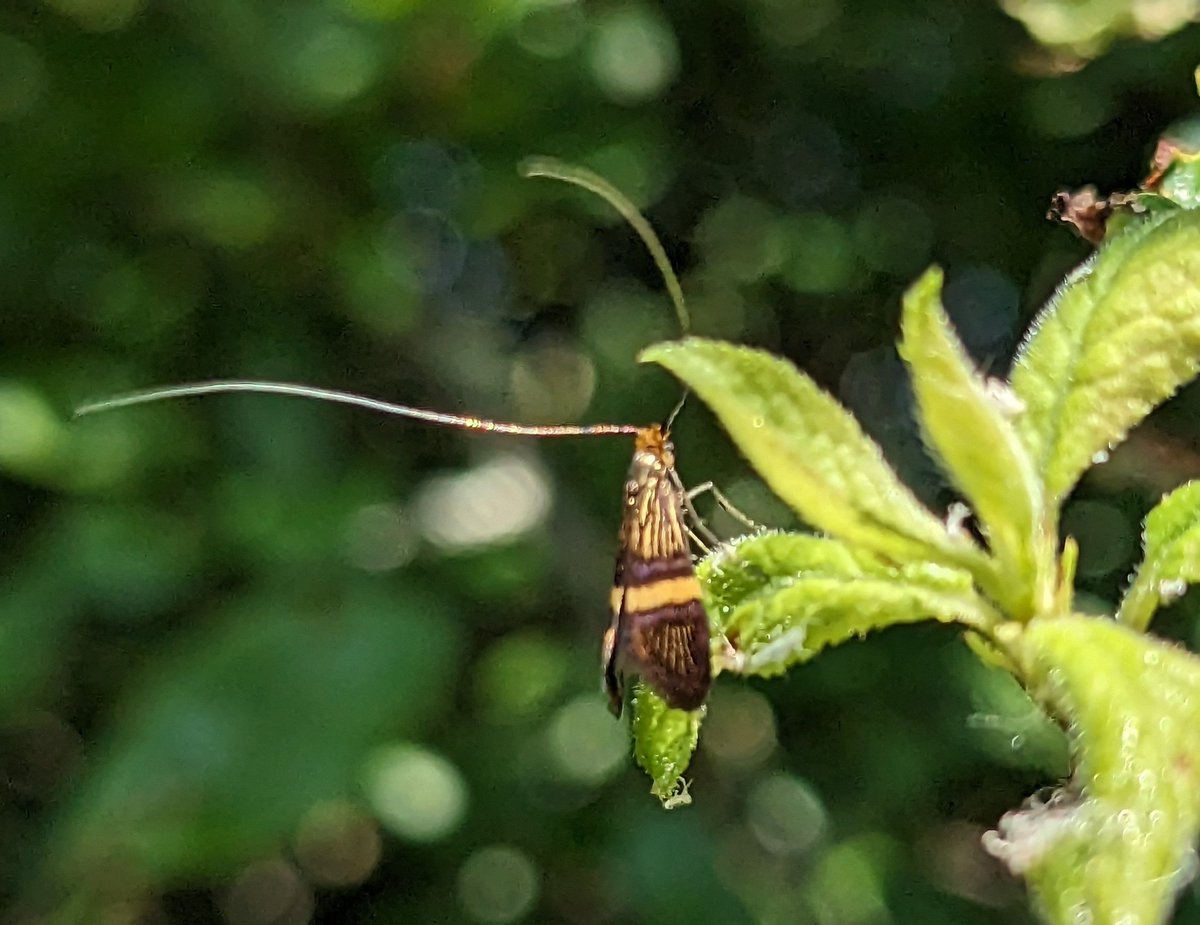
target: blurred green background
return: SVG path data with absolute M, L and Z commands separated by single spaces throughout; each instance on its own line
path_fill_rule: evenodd
M 1065 745 L 1006 678 L 981 668 L 949 627 L 904 628 L 841 648 L 771 684 L 718 680 L 692 772 L 693 807 L 663 812 L 598 690 L 598 655 L 629 444 L 620 439 L 549 442 L 460 434 L 339 407 L 255 395 L 198 399 L 67 422 L 74 404 L 127 388 L 223 376 L 285 378 L 435 408 L 527 421 L 659 421 L 679 394 L 663 372 L 635 366 L 639 347 L 678 334 L 661 283 L 639 241 L 603 204 L 563 185 L 519 179 L 514 167 L 527 154 L 551 154 L 597 169 L 645 207 L 682 274 L 698 332 L 763 346 L 790 356 L 855 410 L 918 494 L 941 511 L 954 498 L 915 437 L 893 341 L 899 292 L 930 261 L 948 269 L 947 305 L 980 363 L 1001 373 L 1030 314 L 1087 248 L 1042 216 L 1058 185 L 1135 186 L 1157 133 L 1197 108 L 1191 70 L 1200 60 L 1193 2 L 726 0 L 590 3 L 574 0 L 311 0 L 290 4 L 228 0 L 15 0 L 0 9 L 0 897 L 11 923 L 399 923 L 1010 923 L 1031 921 L 1018 886 L 979 849 L 979 835 L 1026 795 L 1065 773 Z M 1108 608 L 1136 556 L 1139 519 L 1162 491 L 1200 472 L 1196 391 L 1166 406 L 1080 488 L 1065 520 L 1082 545 L 1083 604 Z M 677 422 L 678 469 L 688 484 L 712 479 L 759 521 L 794 527 L 695 402 Z M 1196 603 L 1187 597 L 1165 615 L 1165 630 L 1191 643 Z M 1200 898 L 1187 892 L 1177 920 L 1200 923 Z M 732 536 L 738 526 L 715 512 L 713 528 Z

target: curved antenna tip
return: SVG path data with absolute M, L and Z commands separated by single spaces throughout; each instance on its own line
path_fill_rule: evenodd
M 690 317 L 680 284 L 668 257 L 654 229 L 641 213 L 623 193 L 607 180 L 590 170 L 548 156 L 531 156 L 518 163 L 518 171 L 524 178 L 539 177 L 558 180 L 587 190 L 601 197 L 625 219 L 643 241 L 662 277 L 675 310 L 682 334 L 687 335 L 690 331 Z
M 517 164 L 517 172 L 521 177 L 526 178 L 545 175 L 549 171 L 553 170 L 557 167 L 564 166 L 563 162 L 551 157 L 539 155 L 532 155 L 524 158 Z

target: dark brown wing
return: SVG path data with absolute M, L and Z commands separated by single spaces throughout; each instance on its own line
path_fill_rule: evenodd
M 604 680 L 614 714 L 620 714 L 623 699 L 622 676 L 626 671 L 638 675 L 674 708 L 693 710 L 703 704 L 711 683 L 708 619 L 700 602 L 700 591 L 682 521 L 682 498 L 670 467 L 660 453 L 639 449 L 634 458 L 627 485 L 620 537 L 621 544 L 612 596 L 613 621 L 605 635 Z

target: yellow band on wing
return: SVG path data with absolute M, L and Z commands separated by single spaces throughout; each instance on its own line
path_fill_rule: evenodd
M 666 607 L 685 604 L 700 599 L 700 585 L 694 574 L 664 579 L 639 586 L 626 586 L 624 592 L 623 609 L 624 613 L 646 613 Z

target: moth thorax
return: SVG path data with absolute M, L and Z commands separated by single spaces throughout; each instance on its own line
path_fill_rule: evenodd
M 668 435 L 661 426 L 656 424 L 640 429 L 635 439 L 635 461 L 651 468 L 657 468 L 656 463 L 669 468 L 674 468 L 674 449 Z

